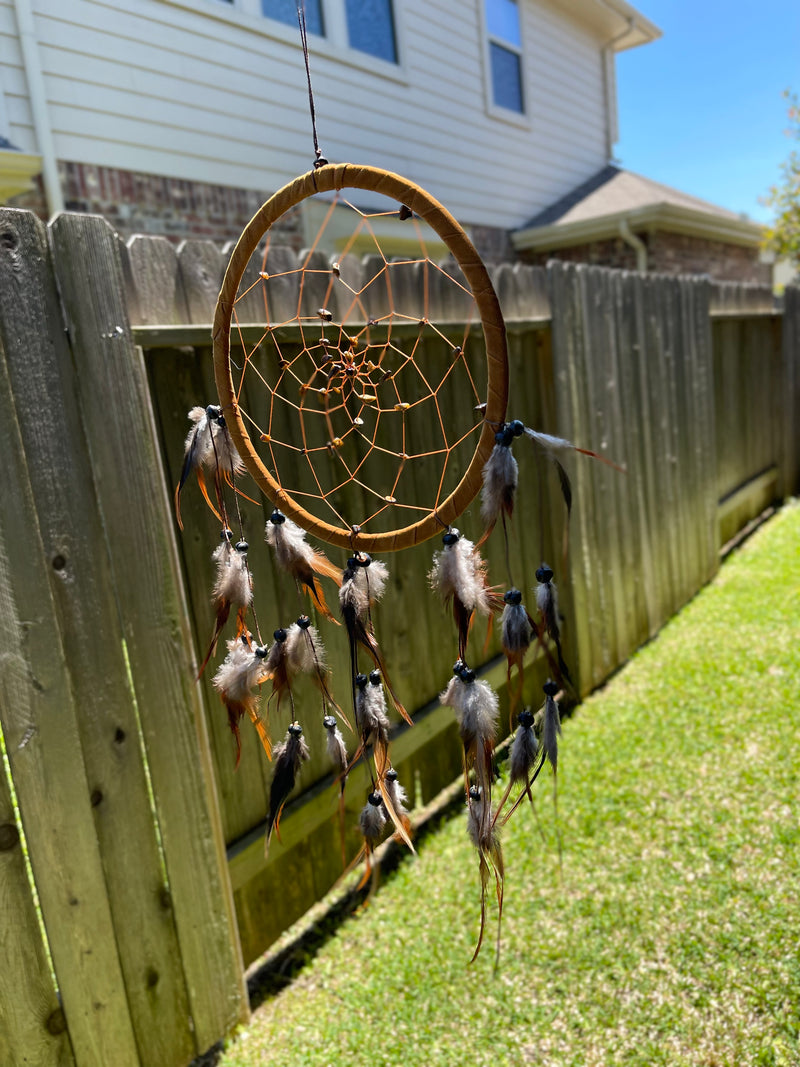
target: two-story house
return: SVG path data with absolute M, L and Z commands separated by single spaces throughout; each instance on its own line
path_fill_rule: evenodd
M 162 233 L 174 239 L 204 236 L 223 242 L 234 238 L 266 197 L 313 163 L 311 127 L 295 0 L 0 0 L 0 199 L 47 214 L 63 209 L 103 213 L 124 237 L 137 231 Z M 607 170 L 617 136 L 615 55 L 655 39 L 660 31 L 624 0 L 305 0 L 318 128 L 323 152 L 330 160 L 366 163 L 401 172 L 437 196 L 470 232 L 485 258 L 496 260 L 549 252 L 532 232 L 552 208 Z M 635 250 L 617 226 L 612 238 L 636 260 Z M 751 228 L 733 235 L 740 242 L 756 244 Z

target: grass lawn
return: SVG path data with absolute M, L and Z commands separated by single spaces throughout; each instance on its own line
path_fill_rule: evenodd
M 548 842 L 543 844 L 529 806 L 521 807 L 503 834 L 507 879 L 500 966 L 495 974 L 491 925 L 479 960 L 468 966 L 478 932 L 478 865 L 460 813 L 421 841 L 418 858 L 402 863 L 367 907 L 342 923 L 292 983 L 262 1004 L 220 1057 L 220 1067 L 260 1065 L 526 1065 L 569 1067 L 652 1065 L 720 1067 L 800 1064 L 800 506 L 786 507 L 724 564 L 718 577 L 607 685 L 584 703 L 565 726 L 559 762 L 559 808 L 563 847 L 563 880 L 559 876 L 548 781 L 536 783 L 537 807 Z

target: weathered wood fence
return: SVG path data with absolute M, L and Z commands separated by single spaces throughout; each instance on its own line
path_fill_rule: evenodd
M 135 237 L 125 247 L 100 218 L 63 215 L 45 231 L 31 214 L 0 210 L 0 436 L 4 459 L 0 475 L 0 716 L 5 752 L 0 788 L 0 1064 L 182 1065 L 207 1048 L 247 1013 L 242 969 L 341 874 L 334 795 L 321 743 L 322 727 L 303 722 L 314 754 L 283 823 L 283 841 L 264 858 L 262 841 L 269 773 L 256 740 L 245 731 L 241 766 L 235 772 L 227 719 L 208 680 L 193 683 L 198 651 L 211 634 L 210 556 L 220 530 L 193 492 L 184 493 L 185 533 L 178 537 L 168 498 L 179 472 L 189 407 L 213 400 L 209 324 L 227 253 L 209 243 Z M 554 565 L 562 592 L 567 654 L 582 694 L 600 682 L 714 574 L 721 545 L 766 505 L 796 491 L 800 461 L 800 291 L 789 290 L 780 316 L 764 290 L 553 264 L 547 269 L 500 266 L 494 279 L 507 317 L 513 389 L 509 415 L 603 452 L 627 468 L 627 475 L 584 459 L 570 463 L 576 497 L 566 563 L 563 554 L 564 511 L 552 469 L 518 447 L 522 480 L 512 536 L 512 567 L 529 592 L 542 557 Z M 376 620 L 405 704 L 417 710 L 415 728 L 395 731 L 393 761 L 416 800 L 427 800 L 458 774 L 460 760 L 450 713 L 434 704 L 453 659 L 451 623 L 426 589 L 431 547 L 421 546 L 390 561 L 394 581 Z M 244 512 L 263 629 L 286 624 L 298 614 L 296 594 L 263 548 L 264 506 Z M 325 631 L 335 678 L 347 676 L 343 634 Z M 497 582 L 505 579 L 500 539 L 488 553 Z M 356 772 L 349 802 L 351 823 L 364 798 Z M 532 700 L 544 668 L 534 663 L 527 676 Z M 471 536 L 480 528 L 475 506 L 461 524 Z M 498 682 L 505 671 L 492 666 L 497 640 L 483 656 Z M 483 654 L 483 636 L 476 636 L 472 659 Z

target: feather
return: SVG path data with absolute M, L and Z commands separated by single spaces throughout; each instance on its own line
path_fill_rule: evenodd
M 559 671 L 567 681 L 571 682 L 571 677 L 563 656 L 560 637 L 560 619 L 558 605 L 558 590 L 553 580 L 553 571 L 545 562 L 535 571 L 538 584 L 536 590 L 536 600 L 542 623 L 542 633 L 548 635 L 554 643 L 557 655 Z
M 542 744 L 543 752 L 553 768 L 554 773 L 557 773 L 558 751 L 558 738 L 561 734 L 561 725 L 558 705 L 554 699 L 558 689 L 558 685 L 550 679 L 544 684 L 545 701 L 542 724 Z
M 495 435 L 496 443 L 483 469 L 482 476 L 483 483 L 481 494 L 481 518 L 486 528 L 480 543 L 487 539 L 500 516 L 511 518 L 513 511 L 519 475 L 518 464 L 511 451 L 511 438 L 506 430 Z
M 481 886 L 481 913 L 479 937 L 471 962 L 475 961 L 480 951 L 485 931 L 486 909 L 486 894 L 491 874 L 494 874 L 498 907 L 498 926 L 496 960 L 499 956 L 504 886 L 504 863 L 499 838 L 492 815 L 490 798 L 477 785 L 469 789 L 468 798 L 467 831 L 479 855 L 479 870 Z
M 303 762 L 309 759 L 309 751 L 298 722 L 293 722 L 288 728 L 284 741 L 274 747 L 275 766 L 270 791 L 265 850 L 268 850 L 273 830 L 280 836 L 279 824 L 283 808 L 296 783 L 297 775 Z
M 486 616 L 499 609 L 501 602 L 494 591 L 488 584 L 486 573 L 486 564 L 475 545 L 461 534 L 457 529 L 451 527 L 442 538 L 443 548 L 434 554 L 432 568 L 428 576 L 431 587 L 438 594 L 445 606 L 452 605 L 459 638 L 459 656 L 463 659 L 472 622 L 476 613 Z
M 267 542 L 274 550 L 279 566 L 293 577 L 298 585 L 309 593 L 319 610 L 330 620 L 336 622 L 329 608 L 317 575 L 328 577 L 340 585 L 341 581 L 340 571 L 324 554 L 315 550 L 307 543 L 305 531 L 275 508 L 266 525 L 265 538 Z
M 246 713 L 255 725 L 268 759 L 271 758 L 271 744 L 267 730 L 257 711 L 257 696 L 252 690 L 264 680 L 264 666 L 267 650 L 262 647 L 252 648 L 247 634 L 227 642 L 228 653 L 211 682 L 219 693 L 228 713 L 228 721 L 236 743 L 236 766 L 238 767 L 241 755 L 241 743 L 239 723 Z
M 378 790 L 382 796 L 385 814 L 393 823 L 396 829 L 393 836 L 396 840 L 404 842 L 414 854 L 415 851 L 410 837 L 411 825 L 407 810 L 403 807 L 406 797 L 405 790 L 399 785 L 397 773 L 393 768 L 389 767 L 378 779 Z
M 354 705 L 356 700 L 355 681 L 358 674 L 358 645 L 366 650 L 381 673 L 393 704 L 398 713 L 412 726 L 413 721 L 397 696 L 386 669 L 382 653 L 372 631 L 371 604 L 382 595 L 389 572 L 383 563 L 372 560 L 368 554 L 359 552 L 349 559 L 343 575 L 339 595 L 341 613 L 348 635 Z
M 327 715 L 322 719 L 327 734 L 326 745 L 328 755 L 338 776 L 341 791 L 344 791 L 347 776 L 348 758 L 345 743 L 334 716 Z
M 235 477 L 244 473 L 246 469 L 235 447 L 226 423 L 225 416 L 217 409 L 217 413 L 210 418 L 211 426 L 211 440 L 213 456 L 213 464 L 216 470 L 221 472 L 228 484 L 233 485 Z
M 346 865 L 345 816 L 345 790 L 348 772 L 348 758 L 345 743 L 334 716 L 325 715 L 322 722 L 326 732 L 326 746 L 328 755 L 333 765 L 339 786 L 338 816 L 342 863 L 344 869 Z
M 558 456 L 568 452 L 576 452 L 597 460 L 622 473 L 626 473 L 625 469 L 600 454 L 590 450 L 578 447 L 571 442 L 563 438 L 538 432 L 526 426 L 523 431 L 535 445 L 539 446 L 554 463 L 557 469 L 561 489 L 569 517 L 572 504 L 572 493 L 570 480 L 564 467 Z
M 277 709 L 280 709 L 280 705 L 284 695 L 288 693 L 292 710 L 295 708 L 291 690 L 291 666 L 287 654 L 287 630 L 280 628 L 273 631 L 274 643 L 269 649 L 264 665 L 264 678 L 272 680 L 272 692 L 270 698 L 277 696 Z
M 512 785 L 523 783 L 527 785 L 529 775 L 535 763 L 539 747 L 533 727 L 534 717 L 532 713 L 526 709 L 518 716 L 518 727 L 510 750 L 509 763 L 510 780 Z
M 488 683 L 477 680 L 475 672 L 460 661 L 454 666 L 454 677 L 439 698 L 441 703 L 454 709 L 463 748 L 463 761 L 465 780 L 468 786 L 470 769 L 474 767 L 477 781 L 490 797 L 493 774 L 493 752 L 496 735 L 499 705 L 497 695 Z
M 381 837 L 386 821 L 386 817 L 383 807 L 383 798 L 377 790 L 370 793 L 366 803 L 360 814 L 359 821 L 360 830 L 365 839 L 373 845 Z
M 380 672 L 375 669 L 369 676 L 358 674 L 355 680 L 356 689 L 355 710 L 356 729 L 359 735 L 361 743 L 352 760 L 351 765 L 355 763 L 363 752 L 371 745 L 373 745 L 376 770 L 379 778 L 382 777 L 388 764 L 388 741 L 390 725 L 386 709 L 385 697 Z
M 220 478 L 220 473 L 232 485 L 234 475 L 244 472 L 245 468 L 233 444 L 220 407 L 216 405 L 210 405 L 205 408 L 197 406 L 189 410 L 188 417 L 193 424 L 185 440 L 183 463 L 178 485 L 175 491 L 175 501 L 176 517 L 180 528 L 183 529 L 180 507 L 180 498 L 184 485 L 194 470 L 196 474 L 201 491 L 207 503 L 219 520 L 223 523 Z M 204 466 L 213 469 L 218 507 L 210 499 L 202 473 Z
M 330 692 L 329 683 L 330 673 L 326 661 L 326 651 L 318 631 L 311 623 L 310 617 L 303 615 L 286 631 L 285 653 L 288 672 L 290 680 L 299 674 L 309 674 L 314 684 L 321 692 L 324 714 L 330 706 L 348 727 L 352 729 L 347 717 Z
M 522 696 L 524 684 L 524 657 L 533 638 L 534 628 L 531 619 L 522 603 L 522 594 L 517 588 L 511 588 L 504 595 L 505 606 L 501 621 L 501 642 L 507 661 L 507 678 L 509 697 L 509 709 L 510 721 Z M 512 687 L 511 671 L 515 664 L 517 668 L 517 685 Z
M 232 606 L 237 609 L 237 638 L 245 629 L 246 613 L 252 601 L 253 584 L 247 557 L 248 547 L 247 542 L 241 541 L 232 546 L 232 532 L 226 526 L 221 533 L 221 542 L 212 555 L 216 568 L 216 575 L 212 595 L 212 600 L 215 611 L 215 627 L 207 653 L 199 669 L 197 677 L 200 678 L 207 664 L 216 651 L 219 636 L 227 621 Z
M 356 888 L 361 889 L 368 881 L 372 872 L 372 855 L 385 826 L 386 816 L 383 807 L 383 798 L 378 790 L 374 790 L 368 796 L 367 801 L 361 811 L 359 818 L 359 826 L 364 839 L 363 853 L 366 861 L 365 872 Z

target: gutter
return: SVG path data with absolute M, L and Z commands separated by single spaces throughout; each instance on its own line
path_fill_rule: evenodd
M 13 0 L 27 85 L 38 148 L 42 158 L 42 175 L 48 212 L 52 215 L 64 210 L 64 202 L 58 170 L 54 144 L 47 106 L 47 98 L 34 22 L 31 0 Z
M 636 251 L 636 270 L 641 273 L 646 273 L 648 268 L 648 257 L 647 248 L 644 242 L 631 231 L 627 218 L 623 217 L 619 221 L 618 225 L 619 233 L 623 240 Z
M 619 235 L 621 219 L 638 229 L 657 229 L 712 239 L 753 248 L 760 246 L 764 228 L 758 224 L 733 217 L 720 216 L 696 209 L 664 202 L 660 202 L 570 222 L 560 222 L 517 230 L 511 234 L 514 248 L 519 251 L 541 251 L 572 246 Z

